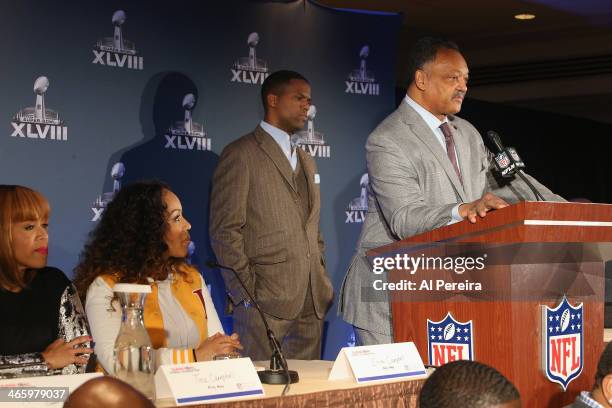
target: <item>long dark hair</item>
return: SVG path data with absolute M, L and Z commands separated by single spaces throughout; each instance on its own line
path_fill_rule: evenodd
M 148 277 L 158 280 L 167 279 L 169 272 L 182 272 L 177 267 L 186 261 L 182 258 L 169 258 L 165 255 L 168 247 L 164 240 L 166 225 L 167 210 L 162 198 L 164 190 L 171 191 L 167 185 L 158 181 L 132 183 L 123 187 L 116 195 L 106 208 L 98 225 L 90 234 L 89 240 L 82 251 L 79 263 L 75 269 L 75 284 L 81 298 L 84 299 L 88 288 L 95 278 L 101 275 L 113 275 L 118 282 L 131 283 L 147 283 Z

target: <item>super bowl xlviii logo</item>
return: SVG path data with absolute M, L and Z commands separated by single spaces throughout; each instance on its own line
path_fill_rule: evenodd
M 311 105 L 307 113 L 307 128 L 294 134 L 293 138 L 296 144 L 313 157 L 331 158 L 331 149 L 330 145 L 326 143 L 322 133 L 314 131 L 314 121 L 317 111 L 315 106 Z
M 68 129 L 56 111 L 47 108 L 45 102 L 45 96 L 50 84 L 48 78 L 44 76 L 40 76 L 35 80 L 33 89 L 36 96 L 35 106 L 31 107 L 26 107 L 20 110 L 14 115 L 11 123 L 13 130 L 10 137 L 16 137 L 38 139 L 44 139 L 60 141 L 67 141 Z
M 93 49 L 94 59 L 91 63 L 107 66 L 139 70 L 143 70 L 143 57 L 137 55 L 137 51 L 134 43 L 128 40 L 123 37 L 123 31 L 122 27 L 127 18 L 126 13 L 122 10 L 116 10 L 112 16 L 112 23 L 114 27 L 114 32 L 113 37 L 106 37 L 98 41 Z
M 583 304 L 576 306 L 571 306 L 565 296 L 558 306 L 554 308 L 550 308 L 544 305 L 542 307 L 542 368 L 547 378 L 552 382 L 558 383 L 565 391 L 569 383 L 581 374 L 583 367 L 584 344 L 583 327 L 584 318 L 583 311 Z
M 123 163 L 117 162 L 112 166 L 111 173 L 111 177 L 113 180 L 113 190 L 110 192 L 106 192 L 99 196 L 94 202 L 91 208 L 93 215 L 91 222 L 95 222 L 99 221 L 104 211 L 108 205 L 112 200 L 121 187 L 121 179 L 125 173 L 125 167 Z
M 166 141 L 165 148 L 185 150 L 194 150 L 207 151 L 211 150 L 211 139 L 207 137 L 207 133 L 205 132 L 202 124 L 192 120 L 192 112 L 196 104 L 196 99 L 194 95 L 190 93 L 183 97 L 182 105 L 184 109 L 184 120 L 176 122 L 169 127 L 168 131 L 165 135 Z
M 345 223 L 363 223 L 365 220 L 365 215 L 368 209 L 368 198 L 367 189 L 369 181 L 368 173 L 364 173 L 360 180 L 360 196 L 353 199 L 351 201 L 347 207 L 347 210 L 345 211 L 346 217 Z
M 361 49 L 359 54 L 360 60 L 360 66 L 351 72 L 345 82 L 346 87 L 345 92 L 346 93 L 378 96 L 380 93 L 380 84 L 376 82 L 376 80 L 372 72 L 367 69 L 366 61 L 370 52 L 369 46 L 365 45 Z
M 473 343 L 473 332 L 472 321 L 460 322 L 454 319 L 449 311 L 443 320 L 435 322 L 428 319 L 427 322 L 429 364 L 437 367 L 452 361 L 463 360 L 474 360 Z
M 249 47 L 249 57 L 240 57 L 235 61 L 231 70 L 232 75 L 231 82 L 234 82 L 250 84 L 262 84 L 269 74 L 268 63 L 264 60 L 256 57 L 256 47 L 260 40 L 258 32 L 252 32 L 247 39 L 247 43 Z

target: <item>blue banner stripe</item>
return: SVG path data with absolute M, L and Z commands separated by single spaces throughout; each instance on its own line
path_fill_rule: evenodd
M 198 401 L 202 401 L 218 399 L 225 398 L 237 397 L 251 395 L 256 395 L 263 394 L 263 390 L 259 389 L 260 390 L 256 390 L 237 392 L 230 393 L 205 396 L 198 396 L 194 397 L 182 398 L 177 399 L 177 403 L 184 403 Z
M 393 374 L 383 375 L 379 376 L 365 377 L 358 378 L 358 381 L 363 382 L 368 381 L 372 381 L 386 379 L 396 378 L 401 377 L 405 377 L 419 375 L 423 375 L 427 373 L 424 371 L 415 371 L 413 372 L 408 372 Z

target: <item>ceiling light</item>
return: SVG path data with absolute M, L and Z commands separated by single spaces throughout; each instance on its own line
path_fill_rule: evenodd
M 536 16 L 534 14 L 524 13 L 520 13 L 522 14 L 518 14 L 514 15 L 514 18 L 518 20 L 530 20 L 535 19 Z

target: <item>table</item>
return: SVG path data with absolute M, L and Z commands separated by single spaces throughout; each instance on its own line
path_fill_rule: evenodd
M 353 408 L 370 407 L 405 407 L 416 408 L 418 394 L 425 380 L 402 380 L 388 381 L 380 383 L 360 385 L 353 380 L 347 380 L 327 381 L 328 376 L 333 364 L 332 361 L 315 360 L 311 361 L 297 360 L 288 360 L 289 369 L 298 371 L 300 378 L 299 383 L 291 385 L 290 392 L 284 397 L 280 397 L 284 385 L 264 385 L 265 398 L 261 398 L 221 403 L 194 405 L 194 407 L 242 408 L 251 407 L 262 408 L 299 407 L 349 407 Z M 174 407 L 173 399 L 156 400 L 156 408 Z M 263 366 L 265 362 L 256 362 L 255 366 Z

